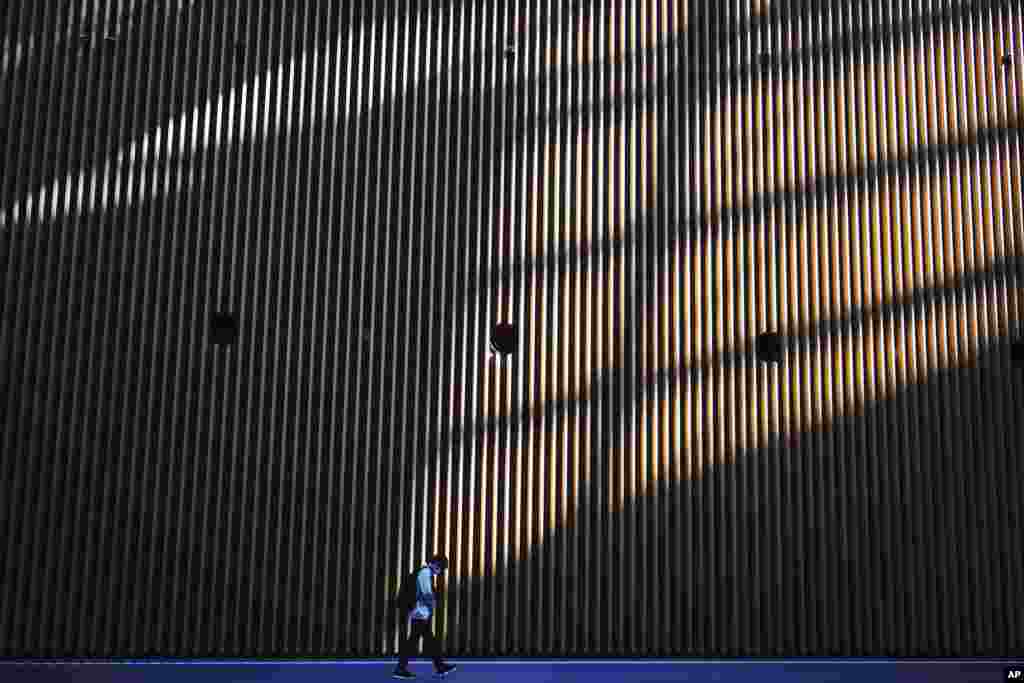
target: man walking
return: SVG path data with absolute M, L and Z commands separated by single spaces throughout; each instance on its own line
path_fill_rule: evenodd
M 393 675 L 395 679 L 416 679 L 415 675 L 408 671 L 407 666 L 417 641 L 422 637 L 424 641 L 424 652 L 433 659 L 435 670 L 438 676 L 445 676 L 456 669 L 455 665 L 445 664 L 441 652 L 441 644 L 432 632 L 430 620 L 435 606 L 435 598 L 432 585 L 433 577 L 440 575 L 447 570 L 448 562 L 443 555 L 434 555 L 426 566 L 420 568 L 416 573 L 416 605 L 408 614 L 408 621 L 411 625 L 409 638 L 405 638 L 403 628 L 403 638 L 400 645 L 400 661 Z

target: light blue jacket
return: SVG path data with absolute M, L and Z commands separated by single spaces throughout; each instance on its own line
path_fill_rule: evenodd
M 434 594 L 432 588 L 433 573 L 429 567 L 424 567 L 417 573 L 417 599 L 416 606 L 409 614 L 409 619 L 418 619 L 425 620 L 431 618 L 434 606 Z

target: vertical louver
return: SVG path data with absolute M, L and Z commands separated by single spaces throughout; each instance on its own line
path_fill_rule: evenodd
M 435 625 L 453 655 L 1020 654 L 1024 651 L 1022 481 L 1024 374 L 1020 354 L 1024 237 L 1021 136 L 1024 12 L 1019 2 L 857 1 L 372 2 L 198 0 L 10 0 L 0 5 L 0 278 L 0 656 L 351 656 L 395 653 L 397 634 L 385 607 L 400 578 L 435 550 L 452 561 Z

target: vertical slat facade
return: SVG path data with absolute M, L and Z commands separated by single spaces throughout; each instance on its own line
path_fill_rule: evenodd
M 452 656 L 1003 655 L 1024 653 L 1021 465 L 1024 368 L 1012 359 L 1021 338 L 1023 229 L 1021 134 L 1024 9 L 1006 0 L 511 2 L 297 0 L 288 7 L 235 0 L 15 0 L 3 4 L 0 88 L 0 408 L 0 656 L 371 656 L 396 653 L 399 633 L 386 607 L 401 578 L 434 551 L 451 559 L 434 625 Z M 489 348 L 496 323 L 514 323 L 519 346 L 507 357 Z M 220 312 L 238 317 L 235 343 L 215 345 L 210 318 Z M 755 349 L 762 332 L 783 335 L 781 362 L 762 362 Z

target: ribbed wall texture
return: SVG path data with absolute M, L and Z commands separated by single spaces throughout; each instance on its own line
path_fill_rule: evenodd
M 435 551 L 451 558 L 435 623 L 450 655 L 1017 654 L 1024 652 L 1023 369 L 1012 365 L 1011 341 L 1021 335 L 1023 234 L 1021 123 L 1024 10 L 1019 2 L 857 1 L 372 2 L 201 0 L 8 0 L 2 4 L 0 246 L 2 250 L 0 584 L 0 654 L 7 656 L 347 656 L 395 653 L 398 635 L 385 609 L 399 578 Z M 764 331 L 784 335 L 781 363 L 761 363 L 753 341 Z M 519 348 L 506 357 L 489 349 L 496 323 L 515 323 Z M 237 341 L 214 345 L 211 316 L 236 314 Z

